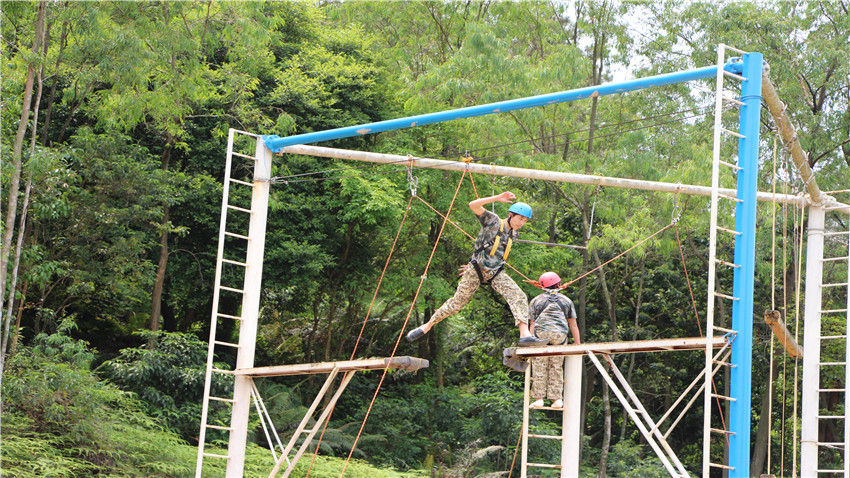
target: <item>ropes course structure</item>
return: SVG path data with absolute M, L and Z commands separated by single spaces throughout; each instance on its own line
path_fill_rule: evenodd
M 602 376 L 672 477 L 691 476 L 666 440 L 687 411 L 703 396 L 703 461 L 700 476 L 750 476 L 754 254 L 756 201 L 773 203 L 781 206 L 784 219 L 790 206 L 800 227 L 791 256 L 797 271 L 794 336 L 799 338 L 804 213 L 808 207 L 809 240 L 806 247 L 805 331 L 802 406 L 801 476 L 840 471 L 850 477 L 850 421 L 845 412 L 821 413 L 819 402 L 822 393 L 837 393 L 840 389 L 820 386 L 821 368 L 844 366 L 843 391 L 850 382 L 850 347 L 845 346 L 850 332 L 821 331 L 821 316 L 842 314 L 850 320 L 850 281 L 823 284 L 824 264 L 849 260 L 850 245 L 845 256 L 824 257 L 824 237 L 842 240 L 850 231 L 824 232 L 825 213 L 850 214 L 850 207 L 819 191 L 812 170 L 800 169 L 808 195 L 757 191 L 759 128 L 762 92 L 776 121 L 784 149 L 800 164 L 796 135 L 775 95 L 760 53 L 743 52 L 720 44 L 717 65 L 629 81 L 282 138 L 231 130 L 229 135 L 206 378 L 195 476 L 201 478 L 205 459 L 226 459 L 226 477 L 243 477 L 249 412 L 252 399 L 261 417 L 268 416 L 253 378 L 308 374 L 329 374 L 326 382 L 286 446 L 263 425 L 269 443 L 278 443 L 279 457 L 272 446 L 274 466 L 269 476 L 288 475 L 321 429 L 314 452 L 314 461 L 337 400 L 357 370 L 383 370 L 340 476 L 344 475 L 389 370 L 417 371 L 429 365 L 424 359 L 395 356 L 448 223 L 471 239 L 475 237 L 449 218 L 466 177 L 478 198 L 474 174 L 676 194 L 676 203 L 670 223 L 613 257 L 564 284 L 564 288 L 601 269 L 668 230 L 673 228 L 700 337 L 507 349 L 504 356 L 521 361 L 548 356 L 565 356 L 565 381 L 581 380 L 582 360 L 586 355 Z M 354 172 L 359 176 L 406 173 L 411 193 L 348 361 L 254 367 L 264 247 L 270 185 L 343 179 Z M 467 151 L 461 161 L 315 147 L 311 143 L 399 129 L 711 78 L 717 78 L 712 186 L 701 186 L 484 164 L 480 161 L 542 149 L 536 144 L 570 136 L 583 130 Z M 358 347 L 415 198 L 443 220 L 389 358 L 357 359 Z M 678 350 L 705 351 L 705 369 L 657 422 L 648 413 L 612 359 L 611 355 Z M 711 202 L 710 250 L 706 316 L 700 317 L 680 237 L 678 198 L 681 194 L 708 197 Z M 521 476 L 525 478 L 529 466 L 560 468 L 560 477 L 578 476 L 580 400 L 565 387 L 562 437 L 562 452 L 560 465 L 532 464 L 527 460 L 529 367 L 525 368 L 523 427 L 516 445 L 521 449 Z M 366 166 L 331 169 L 272 178 L 273 157 L 286 154 L 313 156 L 405 167 L 386 171 L 359 173 Z M 418 195 L 415 170 L 437 169 L 462 173 L 445 214 Z M 206 451 L 206 434 L 211 428 L 229 433 L 228 452 L 223 456 Z M 821 421 L 843 419 L 844 433 L 840 442 L 824 442 L 818 432 Z M 234 377 L 233 397 L 213 397 L 211 383 L 218 374 Z M 847 358 L 842 362 L 835 358 L 821 360 L 823 341 L 844 341 Z M 722 300 L 731 302 L 732 327 L 715 326 L 714 303 Z M 704 107 L 604 126 L 624 126 L 677 114 L 677 122 L 705 114 Z M 827 448 L 843 453 L 843 470 L 824 469 L 818 460 Z M 230 426 L 208 424 L 209 406 L 230 406 Z M 237 322 L 239 343 L 231 343 L 215 338 L 221 321 Z M 721 143 L 727 134 L 738 142 L 737 164 L 720 158 Z M 827 308 L 822 289 L 843 290 L 848 304 L 843 308 Z M 716 248 L 718 234 L 734 238 L 734 258 L 724 258 Z M 252 182 L 232 178 L 234 161 L 243 161 L 253 168 Z M 216 357 L 222 349 L 238 351 L 231 370 L 218 367 Z M 715 276 L 731 269 L 733 291 L 720 292 L 715 285 Z M 721 202 L 735 208 L 734 225 L 723 225 L 717 211 Z M 727 129 L 720 118 L 725 111 L 740 111 L 739 130 Z M 253 155 L 235 151 L 235 137 L 247 137 L 257 145 Z M 723 81 L 730 78 L 741 83 L 739 99 L 724 97 Z M 251 188 L 251 204 L 241 204 L 230 197 L 230 188 Z M 515 146 L 528 142 L 533 148 L 472 158 L 471 154 Z M 226 284 L 226 267 L 242 270 L 243 284 Z M 731 173 L 737 178 L 737 189 L 720 187 L 719 175 Z M 227 293 L 242 296 L 237 308 L 227 309 L 220 298 Z M 725 384 L 729 392 L 721 392 L 713 379 L 722 368 L 730 378 Z M 224 247 L 236 241 L 245 257 L 233 258 Z M 659 428 L 681 404 L 683 409 L 664 433 Z M 586 246 L 531 241 L 517 242 L 582 249 Z M 719 433 L 725 453 L 719 455 L 710 445 Z M 795 387 L 793 435 L 797 437 L 797 391 Z M 506 264 L 527 283 L 535 284 L 524 273 Z M 797 440 L 793 440 L 794 468 L 792 476 L 796 476 Z M 780 309 L 788 311 L 787 283 Z M 785 399 L 783 395 L 782 434 L 785 443 Z M 794 384 L 796 388 L 799 358 L 794 359 Z M 627 130 L 634 131 L 668 123 L 659 122 Z M 326 402 L 319 418 L 312 418 L 322 401 Z M 741 54 L 727 61 L 726 49 Z M 845 393 L 845 410 L 850 410 L 850 393 Z M 567 140 L 554 146 L 564 147 L 580 140 Z M 247 215 L 247 221 L 232 219 L 229 215 Z M 247 232 L 231 229 L 246 222 Z M 783 240 L 783 266 L 789 240 Z M 300 448 L 290 460 L 290 454 L 300 440 Z M 771 375 L 773 368 L 773 342 L 771 338 Z M 332 398 L 324 395 L 336 386 Z M 772 296 L 771 311 L 778 309 Z M 787 377 L 784 359 L 782 377 Z

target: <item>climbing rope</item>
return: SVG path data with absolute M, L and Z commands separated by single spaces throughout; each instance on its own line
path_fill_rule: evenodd
M 390 362 L 394 358 L 398 347 L 421 290 L 442 235 L 449 215 L 450 215 L 466 173 L 465 171 L 462 175 L 441 226 L 440 230 L 436 239 L 413 299 L 390 356 Z M 387 374 L 388 368 L 384 368 L 381 377 L 368 407 L 360 428 L 357 434 L 344 464 L 340 477 L 344 476 L 345 471 L 350 461 L 357 444 L 362 434 L 373 407 Z
M 772 189 L 773 201 L 771 205 L 771 222 L 772 226 L 771 245 L 771 310 L 776 311 L 775 296 L 776 282 L 775 278 L 776 248 L 776 169 L 778 142 L 778 137 L 774 136 L 774 145 L 772 171 Z M 775 339 L 774 334 L 771 334 L 769 353 L 769 361 L 768 398 L 768 407 L 767 456 L 766 471 L 769 475 L 771 468 L 771 448 L 773 402 L 773 376 L 775 345 Z
M 377 285 L 356 341 L 349 360 L 353 360 L 372 310 L 389 264 L 393 255 L 399 237 L 407 217 L 413 198 L 416 194 L 416 190 L 412 181 L 411 190 L 412 194 L 405 209 L 400 225 L 383 268 Z M 307 471 L 306 476 L 309 477 L 329 422 L 335 408 L 334 404 L 325 421 L 314 452 L 313 457 Z

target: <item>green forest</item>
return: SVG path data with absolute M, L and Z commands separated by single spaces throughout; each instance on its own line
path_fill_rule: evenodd
M 201 420 L 229 130 L 282 137 L 497 102 L 715 65 L 719 43 L 762 54 L 820 188 L 846 204 L 850 197 L 850 2 L 836 1 L 397 1 L 3 1 L 0 5 L 2 64 L 0 91 L 2 350 L 0 473 L 5 477 L 194 477 Z M 503 348 L 516 346 L 519 335 L 506 300 L 490 287 L 480 287 L 469 304 L 414 343 L 403 339 L 456 291 L 459 267 L 468 262 L 479 221 L 466 205 L 475 198 L 511 191 L 535 213 L 516 242 L 506 270 L 531 300 L 541 291 L 526 281 L 552 270 L 571 285 L 563 291 L 575 304 L 583 343 L 698 337 L 705 333 L 709 246 L 709 198 L 476 174 L 462 177 L 458 172 L 286 154 L 274 157 L 255 359 L 256 367 L 410 355 L 431 362 L 423 371 L 358 371 L 293 476 L 428 477 L 518 476 L 524 376 L 503 365 Z M 521 168 L 705 186 L 711 186 L 715 80 L 710 79 L 319 143 L 328 147 Z M 758 205 L 753 349 L 751 474 L 790 475 L 799 468 L 801 360 L 790 357 L 761 318 L 767 310 L 778 310 L 801 344 L 807 215 L 799 206 L 762 202 Z M 585 358 L 581 388 L 581 477 L 652 477 L 670 476 L 595 367 Z M 667 352 L 611 356 L 654 417 L 665 412 L 706 364 L 704 352 Z M 277 431 L 287 441 L 325 380 L 320 374 L 255 380 Z M 802 196 L 807 190 L 766 107 L 761 111 L 758 191 Z M 668 438 L 687 469 L 699 476 L 702 464 L 702 412 L 686 414 Z M 251 405 L 245 477 L 266 476 L 274 462 L 259 416 Z M 533 413 L 531 433 L 560 434 L 561 413 Z M 528 458 L 540 463 L 560 463 L 560 443 L 550 440 L 532 447 Z M 208 452 L 226 453 L 228 434 L 214 429 L 205 436 Z M 824 267 L 825 282 L 847 282 L 847 263 Z M 217 340 L 240 341 L 234 321 L 218 323 Z M 224 460 L 204 459 L 203 476 L 224 476 Z M 235 352 L 216 347 L 215 366 L 234 368 Z M 213 407 L 207 422 L 228 426 L 229 407 Z M 847 214 L 828 213 L 827 228 L 848 231 Z M 232 380 L 217 379 L 210 385 L 221 397 L 232 393 Z M 847 252 L 847 235 L 826 241 L 826 250 Z M 839 287 L 823 295 L 838 310 L 846 297 Z M 253 156 L 255 142 L 244 135 L 235 149 Z M 251 178 L 251 164 L 242 161 L 233 177 Z M 727 326 L 731 311 L 720 306 L 718 325 Z M 839 314 L 830 326 L 845 331 L 846 319 Z M 559 477 L 557 470 L 541 469 L 534 476 Z M 249 201 L 249 192 L 231 189 L 237 200 Z M 487 205 L 504 218 L 507 204 Z M 844 378 L 822 376 L 825 387 Z

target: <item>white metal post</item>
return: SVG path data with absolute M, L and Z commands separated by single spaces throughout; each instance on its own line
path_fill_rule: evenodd
M 820 341 L 821 333 L 821 320 L 823 268 L 822 264 L 824 240 L 825 208 L 813 205 L 809 207 L 808 232 L 806 255 L 806 282 L 804 316 L 804 344 L 802 404 L 801 451 L 801 477 L 817 477 L 818 449 L 819 379 L 819 366 L 821 351 Z
M 528 460 L 527 455 L 528 439 L 530 392 L 530 381 L 532 365 L 529 363 L 524 375 L 524 387 L 523 408 L 521 434 L 521 478 L 527 478 L 527 466 Z
M 256 158 L 254 170 L 254 184 L 251 205 L 251 211 L 246 258 L 246 268 L 244 281 L 241 320 L 239 332 L 239 346 L 236 364 L 236 369 L 253 367 L 258 321 L 265 237 L 266 231 L 272 154 L 265 146 L 262 140 L 258 138 L 256 146 Z M 227 478 L 243 476 L 248 424 L 251 400 L 252 377 L 236 375 L 235 379 L 230 434 L 226 472 Z
M 565 357 L 565 381 L 564 385 L 562 429 L 561 478 L 577 478 L 579 474 L 581 444 L 580 439 L 582 366 L 583 362 L 583 355 L 571 355 Z

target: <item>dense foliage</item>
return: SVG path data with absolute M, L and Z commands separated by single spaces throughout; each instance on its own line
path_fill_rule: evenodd
M 2 155 L 3 291 L 2 470 L 11 476 L 188 476 L 193 471 L 202 402 L 228 129 L 283 136 L 469 106 L 704 66 L 714 62 L 718 42 L 762 53 L 823 191 L 842 190 L 850 185 L 850 13 L 845 2 L 488 2 L 2 2 L 0 149 Z M 511 470 L 521 422 L 522 377 L 502 366 L 502 349 L 515 343 L 517 333 L 503 298 L 484 287 L 461 313 L 444 321 L 418 343 L 396 342 L 403 332 L 421 323 L 455 290 L 458 266 L 466 262 L 478 223 L 465 205 L 474 198 L 510 190 L 535 207 L 534 220 L 523 229 L 522 239 L 582 246 L 585 250 L 515 243 L 510 273 L 531 297 L 537 290 L 521 281 L 552 269 L 570 281 L 640 243 L 632 252 L 574 283 L 566 292 L 577 302 L 582 339 L 591 342 L 699 336 L 704 325 L 708 246 L 706 198 L 475 175 L 471 181 L 454 172 L 413 169 L 419 199 L 412 199 L 405 167 L 286 155 L 274 159 L 256 363 L 260 366 L 398 355 L 425 357 L 432 365 L 422 372 L 388 374 L 373 404 L 381 373 L 358 372 L 334 411 L 312 474 L 334 476 L 348 453 L 375 465 L 457 478 Z M 470 154 L 479 163 L 707 186 L 712 146 L 713 82 L 704 81 L 328 142 L 326 146 L 455 160 Z M 662 477 L 666 472 L 592 366 L 586 364 L 583 388 L 582 475 Z M 757 319 L 753 377 L 753 473 L 790 469 L 795 366 Z M 798 335 L 802 266 L 799 252 L 806 219 L 796 207 L 759 205 L 755 316 L 776 308 Z M 704 366 L 702 354 L 635 354 L 615 359 L 655 417 L 663 413 Z M 257 384 L 280 434 L 292 433 L 323 381 L 320 377 L 257 380 Z M 774 154 L 775 122 L 762 111 L 759 189 L 792 195 L 806 190 L 782 149 Z M 702 415 L 688 415 L 670 437 L 687 468 L 700 468 Z M 246 474 L 260 473 L 269 460 L 268 441 L 253 410 Z M 558 434 L 560 414 L 533 414 L 531 427 L 539 434 Z M 533 460 L 555 463 L 561 455 L 557 445 L 539 445 Z M 219 340 L 238 341 L 238 330 L 225 321 L 216 332 Z M 215 356 L 217 367 L 232 368 L 235 354 L 223 351 Z M 381 476 L 357 463 L 346 470 L 347 476 Z M 847 217 L 830 213 L 827 227 L 847 230 Z M 837 309 L 845 297 L 835 289 L 823 297 Z M 825 273 L 835 283 L 847 271 L 837 264 Z M 229 415 L 223 410 L 211 412 L 211 422 L 226 425 Z M 453 214 L 441 235 L 442 218 L 425 204 Z M 237 298 L 222 296 L 222 310 L 237 310 Z M 828 253 L 846 247 L 846 239 L 826 242 Z M 674 219 L 677 227 L 641 243 Z M 212 386 L 226 397 L 231 384 L 223 380 Z M 227 436 L 211 432 L 210 442 L 223 447 Z M 233 190 L 235 203 L 248 203 L 246 191 Z M 255 146 L 242 140 L 235 148 L 251 155 Z M 250 167 L 241 162 L 235 176 L 250 177 Z M 769 439 L 773 469 L 764 470 Z

